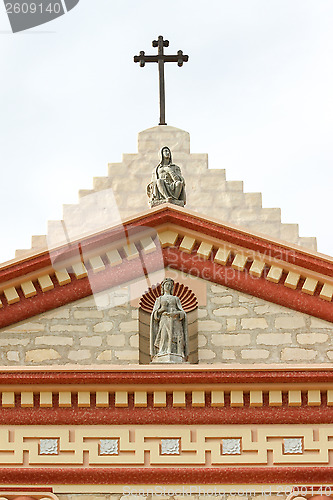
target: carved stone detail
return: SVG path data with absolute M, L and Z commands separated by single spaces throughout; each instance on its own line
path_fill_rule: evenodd
M 161 149 L 161 162 L 154 168 L 152 175 L 152 179 L 150 183 L 147 187 L 147 193 L 150 205 L 152 207 L 168 202 L 176 205 L 184 207 L 186 202 L 185 185 L 185 181 L 182 175 L 180 167 L 172 163 L 172 157 L 170 149 L 166 146 Z
M 152 358 L 152 362 L 159 363 L 181 363 L 186 361 L 188 354 L 188 337 L 187 316 L 182 306 L 179 298 L 173 294 L 174 282 L 171 278 L 165 278 L 161 285 L 162 295 L 157 298 L 151 315 L 150 328 L 150 353 Z

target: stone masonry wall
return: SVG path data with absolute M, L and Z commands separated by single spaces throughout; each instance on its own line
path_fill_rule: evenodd
M 229 288 L 200 280 L 207 291 L 207 305 L 200 305 L 198 312 L 199 363 L 247 364 L 260 363 L 331 363 L 333 359 L 333 331 L 332 324 L 238 292 Z M 93 297 L 81 300 L 33 318 L 29 321 L 0 330 L 0 362 L 3 366 L 10 365 L 74 365 L 139 364 L 139 323 L 138 308 L 130 305 L 128 288 L 119 289 L 116 303 L 107 303 L 108 295 L 103 295 L 104 304 L 98 296 L 98 308 Z
M 333 328 L 331 323 L 265 301 L 220 285 L 209 284 L 207 288 L 207 307 L 200 307 L 198 328 L 199 334 L 199 361 L 209 363 L 296 363 L 325 363 L 333 361 Z
M 0 330 L 1 365 L 38 365 L 43 364 L 50 365 L 55 364 L 59 365 L 74 364 L 78 365 L 103 364 L 131 364 L 139 362 L 138 310 L 128 305 L 128 301 L 111 307 L 97 308 L 93 296 L 35 317 L 31 321 L 18 323 L 12 327 Z M 128 291 L 125 287 L 122 291 L 127 299 Z
M 125 218 L 135 215 L 148 209 L 148 199 L 146 193 L 146 186 L 150 182 L 152 171 L 160 160 L 160 150 L 162 146 L 170 146 L 174 162 L 180 166 L 186 181 L 187 204 L 185 208 L 213 218 L 279 239 L 314 250 L 316 249 L 316 239 L 300 237 L 297 224 L 281 224 L 281 210 L 277 208 L 262 208 L 262 193 L 244 193 L 242 181 L 227 181 L 225 169 L 208 169 L 208 154 L 190 154 L 190 137 L 187 132 L 170 126 L 157 126 L 139 133 L 137 154 L 124 154 L 122 162 L 109 164 L 108 176 L 93 178 L 93 189 L 81 190 L 79 203 L 75 205 L 64 205 L 63 212 L 64 224 L 59 221 L 50 221 L 48 227 L 48 239 L 44 236 L 32 236 L 32 248 L 36 250 L 52 245 L 61 244 L 69 236 L 73 239 L 102 230 L 110 226 L 112 220 L 119 222 Z M 15 256 L 20 257 L 26 254 L 28 250 L 18 250 Z M 64 236 L 64 225 L 66 226 L 66 238 Z M 119 219 L 115 215 L 119 210 Z

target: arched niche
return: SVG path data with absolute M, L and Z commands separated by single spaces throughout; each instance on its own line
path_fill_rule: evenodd
M 198 330 L 197 321 L 198 301 L 196 296 L 192 290 L 187 286 L 175 281 L 174 286 L 173 294 L 179 298 L 183 308 L 187 315 L 188 323 L 189 353 L 188 363 L 198 363 Z M 139 364 L 149 364 L 151 360 L 150 355 L 150 321 L 151 315 L 156 298 L 161 295 L 161 284 L 151 287 L 141 298 L 139 304 Z

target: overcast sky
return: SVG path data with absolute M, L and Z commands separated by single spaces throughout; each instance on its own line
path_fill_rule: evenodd
M 27 32 L 12 34 L 4 7 L 0 5 L 0 74 L 1 234 L 0 262 L 12 258 L 16 248 L 29 248 L 31 234 L 46 234 L 48 219 L 62 219 L 62 203 L 76 203 L 78 190 L 92 188 L 92 177 L 107 175 L 107 162 L 120 162 L 122 153 L 136 153 L 137 132 L 159 124 L 157 65 L 148 65 L 143 69 L 133 62 L 133 56 L 144 50 L 149 54 L 154 53 L 150 42 L 161 34 L 170 41 L 169 54 L 181 49 L 191 58 L 180 70 L 175 63 L 166 67 L 167 123 L 191 132 L 191 152 L 208 153 L 210 167 L 227 169 L 227 180 L 243 180 L 245 192 L 263 192 L 263 207 L 282 207 L 282 222 L 300 224 L 300 236 L 317 236 L 319 252 L 333 255 L 333 242 L 331 218 L 333 147 L 333 1 L 329 0 L 176 0 L 80 0 L 79 5 L 63 17 Z

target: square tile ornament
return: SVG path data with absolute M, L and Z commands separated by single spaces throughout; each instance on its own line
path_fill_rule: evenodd
M 102 439 L 100 440 L 99 449 L 99 455 L 118 455 L 119 453 L 119 440 L 117 439 Z
M 161 442 L 161 455 L 179 455 L 180 453 L 180 439 L 162 439 Z
M 39 450 L 39 454 L 42 455 L 58 455 L 59 453 L 59 440 L 57 439 L 40 439 Z
M 230 439 L 222 439 L 222 454 L 225 455 L 240 455 L 241 453 L 241 439 L 237 438 L 234 438 Z
M 302 454 L 303 452 L 303 439 L 301 438 L 284 438 L 283 441 L 283 453 L 286 454 Z

